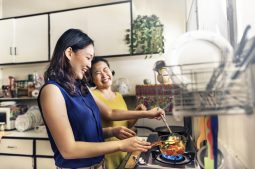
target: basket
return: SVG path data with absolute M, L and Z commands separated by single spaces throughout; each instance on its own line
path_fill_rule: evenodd
M 233 114 L 252 113 L 252 99 L 249 92 L 249 88 L 248 73 L 243 73 L 242 76 L 236 79 L 230 79 L 237 71 L 226 64 L 222 66 L 218 63 L 204 63 L 192 64 L 169 66 L 164 67 L 168 70 L 170 77 L 172 81 L 172 86 L 176 86 L 168 91 L 172 97 L 173 110 L 172 113 L 178 115 L 188 116 L 203 115 L 210 115 Z

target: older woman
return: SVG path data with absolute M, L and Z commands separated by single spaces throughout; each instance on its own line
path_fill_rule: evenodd
M 112 109 L 127 110 L 127 106 L 121 94 L 117 92 L 113 92 L 112 89 L 113 73 L 110 68 L 110 66 L 107 60 L 99 57 L 97 57 L 93 59 L 91 68 L 92 70 L 92 80 L 96 88 L 92 91 L 94 96 L 95 96 L 107 105 Z M 127 154 L 126 152 L 116 152 L 109 154 L 105 155 L 106 168 L 109 169 L 114 169 L 118 168 L 118 167 Z M 137 119 L 118 121 L 109 121 L 102 119 L 102 126 L 105 127 L 111 127 L 124 126 L 130 128 L 136 123 Z M 135 110 L 146 110 L 146 107 L 143 105 L 138 105 Z M 112 138 L 105 139 L 105 141 L 114 141 L 119 140 L 115 137 L 110 137 Z

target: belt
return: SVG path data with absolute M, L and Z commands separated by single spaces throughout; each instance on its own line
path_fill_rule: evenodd
M 101 161 L 101 162 L 92 166 L 88 167 L 74 168 L 77 169 L 105 169 L 104 162 L 104 160 Z M 65 168 L 57 167 L 57 169 L 75 169 L 73 168 Z

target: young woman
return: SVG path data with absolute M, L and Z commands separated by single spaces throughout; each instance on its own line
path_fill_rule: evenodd
M 110 120 L 117 120 L 141 118 L 160 118 L 164 112 L 161 108 L 156 108 L 146 111 L 138 111 L 112 110 L 99 100 L 93 97 L 87 87 L 87 78 L 91 66 L 91 62 L 94 56 L 94 48 L 92 39 L 80 30 L 74 29 L 69 29 L 61 36 L 57 42 L 50 64 L 45 73 L 45 83 L 40 92 L 38 99 L 38 103 L 46 125 L 49 138 L 54 154 L 55 163 L 58 168 L 103 168 L 102 163 L 105 154 L 120 151 L 132 152 L 133 151 L 146 151 L 151 148 L 150 143 L 138 140 L 128 128 L 123 131 L 117 127 L 102 129 L 101 121 L 101 117 Z M 124 132 L 130 138 L 122 140 L 108 142 L 104 142 L 104 137 L 115 136 L 121 136 Z
M 97 57 L 93 59 L 91 68 L 91 72 L 93 84 L 96 88 L 92 90 L 93 95 L 103 102 L 109 107 L 112 109 L 128 110 L 125 102 L 122 96 L 119 92 L 113 92 L 112 89 L 113 74 L 110 68 L 110 66 L 107 60 L 103 58 L 99 57 Z M 115 153 L 107 154 L 105 156 L 105 161 L 106 169 L 117 169 L 127 154 L 127 152 L 113 152 Z M 102 119 L 102 124 L 103 128 L 108 127 L 120 127 L 122 126 L 130 128 L 136 123 L 137 119 L 128 120 L 116 121 L 110 121 Z M 146 107 L 143 105 L 138 105 L 135 110 L 146 110 Z M 115 137 L 111 137 L 104 140 L 107 141 L 115 141 L 119 139 Z

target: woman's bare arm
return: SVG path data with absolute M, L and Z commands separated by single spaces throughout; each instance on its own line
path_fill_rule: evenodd
M 125 140 L 106 142 L 98 143 L 75 141 L 73 133 L 68 119 L 66 107 L 64 98 L 59 89 L 54 85 L 49 85 L 45 86 L 42 90 L 40 97 L 40 101 L 44 118 L 58 149 L 63 157 L 67 159 L 86 158 L 99 156 L 104 154 L 111 153 L 117 151 L 129 151 L 127 152 L 136 151 L 146 151 L 151 148 L 150 143 L 144 142 L 138 140 L 133 137 Z
M 152 118 L 161 119 L 161 115 L 164 115 L 165 117 L 165 113 L 164 110 L 160 109 L 161 108 L 156 107 L 150 110 L 135 110 L 133 111 L 127 110 L 111 109 L 104 103 L 99 99 L 96 97 L 94 97 L 94 99 L 96 102 L 96 103 L 100 110 L 102 117 L 106 120 L 110 120 L 114 121 L 119 120 L 126 120 L 144 118 Z

